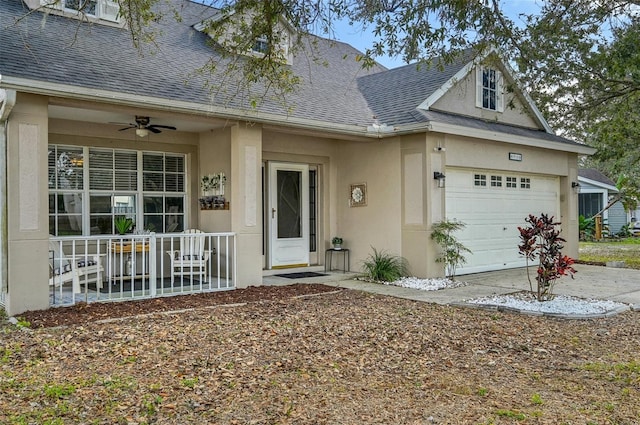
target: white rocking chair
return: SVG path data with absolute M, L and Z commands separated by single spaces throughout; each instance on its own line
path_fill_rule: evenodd
M 50 267 L 49 280 L 49 285 L 56 287 L 72 281 L 72 288 L 74 293 L 81 293 L 80 283 L 95 282 L 100 288 L 104 271 L 100 255 L 90 254 L 83 254 L 69 258 L 62 249 L 62 243 L 49 240 L 49 263 Z
M 196 277 L 201 277 L 204 282 L 208 281 L 207 268 L 212 252 L 215 256 L 215 249 L 206 249 L 206 239 L 205 233 L 197 229 L 189 229 L 182 232 L 182 237 L 180 235 L 179 250 L 166 251 L 170 258 L 171 264 L 172 282 L 174 276 L 187 276 L 192 280 Z

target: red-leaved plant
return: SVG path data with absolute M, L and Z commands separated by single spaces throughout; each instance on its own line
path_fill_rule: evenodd
M 562 255 L 561 250 L 566 240 L 560 237 L 560 230 L 556 230 L 556 226 L 560 225 L 560 222 L 554 222 L 554 218 L 542 213 L 539 218 L 531 214 L 524 220 L 530 225 L 526 227 L 518 227 L 521 243 L 518 248 L 521 255 L 525 256 L 527 264 L 527 277 L 529 281 L 531 292 L 533 288 L 528 268 L 529 262 L 538 259 L 538 266 L 536 279 L 537 283 L 537 301 L 551 300 L 553 286 L 558 278 L 567 275 L 573 276 L 576 271 L 572 266 L 574 260 L 566 255 Z

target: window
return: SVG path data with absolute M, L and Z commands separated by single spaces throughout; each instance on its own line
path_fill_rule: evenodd
M 496 176 L 492 175 L 491 178 L 491 187 L 502 187 L 502 176 Z
M 317 200 L 318 192 L 317 187 L 317 169 L 309 169 L 309 252 L 317 252 L 317 207 L 318 209 Z
M 531 187 L 531 185 L 530 178 L 521 178 L 520 181 L 520 187 L 523 189 L 530 189 Z
M 603 193 L 579 193 L 579 214 L 587 218 L 591 218 L 592 217 L 602 210 L 603 197 Z
M 517 188 L 517 178 L 515 177 L 506 177 L 506 187 L 509 188 Z
M 479 174 L 475 174 L 474 177 L 474 186 L 487 186 L 486 175 Z
M 74 147 L 64 147 L 50 146 L 48 153 L 48 177 L 49 199 L 49 225 L 50 233 L 57 235 L 82 235 L 84 181 L 83 172 L 84 157 L 82 148 Z
M 256 53 L 264 54 L 268 51 L 269 45 L 266 37 L 262 36 L 255 40 L 255 41 L 252 47 L 252 51 Z
M 158 232 L 182 231 L 185 227 L 186 185 L 185 155 L 108 149 L 49 145 L 49 225 L 51 234 L 60 235 L 113 234 L 115 217 L 124 216 L 134 219 L 137 228 Z
M 85 16 L 95 17 L 104 20 L 119 23 L 120 21 L 119 11 L 120 11 L 119 5 L 116 1 L 110 0 L 40 0 L 40 5 L 53 9 L 72 13 L 76 15 L 81 14 Z
M 477 87 L 476 106 L 481 108 L 499 112 L 503 112 L 503 98 L 502 73 L 494 68 L 479 66 L 477 69 Z

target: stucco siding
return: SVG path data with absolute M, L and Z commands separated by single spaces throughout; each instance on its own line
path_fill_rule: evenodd
M 347 143 L 339 149 L 338 172 L 336 184 L 338 225 L 334 234 L 344 237 L 345 246 L 352 250 L 352 269 L 360 270 L 362 263 L 372 251 L 372 248 L 385 251 L 393 255 L 400 255 L 402 251 L 401 242 L 401 206 L 400 144 L 397 139 L 374 143 Z M 350 184 L 367 183 L 367 206 L 349 207 L 349 192 Z
M 538 124 L 531 116 L 528 109 L 524 105 L 520 98 L 513 93 L 505 92 L 504 97 L 504 112 L 498 112 L 476 107 L 476 72 L 475 67 L 463 80 L 459 81 L 447 92 L 431 106 L 431 109 L 441 111 L 449 112 L 514 125 L 531 128 L 539 128 Z

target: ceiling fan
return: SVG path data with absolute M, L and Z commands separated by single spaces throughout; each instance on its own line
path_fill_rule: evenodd
M 150 132 L 155 133 L 161 133 L 162 129 L 176 130 L 176 127 L 172 126 L 160 125 L 149 125 L 150 121 L 149 117 L 141 116 L 136 116 L 135 119 L 136 124 L 130 123 L 129 126 L 121 129 L 118 131 L 122 131 L 130 129 L 136 129 L 136 134 L 140 137 L 146 137 Z

